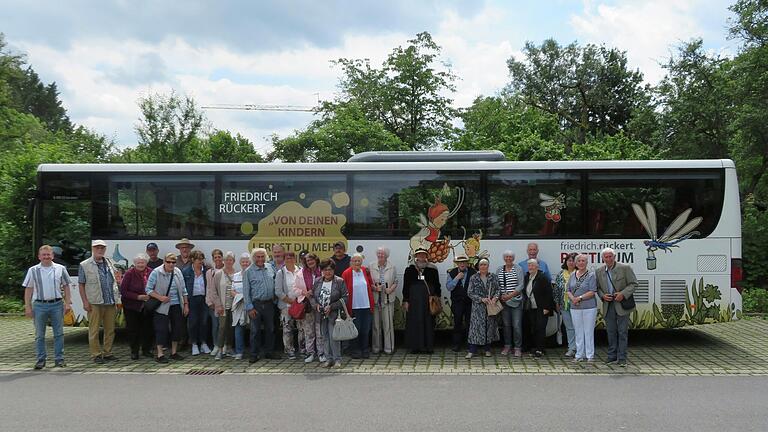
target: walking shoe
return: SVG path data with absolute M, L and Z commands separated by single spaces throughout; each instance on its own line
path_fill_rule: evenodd
M 183 356 L 177 353 L 174 353 L 169 357 L 173 360 L 180 361 L 178 360 L 183 360 L 184 358 Z
M 522 356 L 522 352 L 520 348 L 515 348 L 513 352 L 513 357 L 517 358 L 521 358 Z
M 617 359 L 610 359 L 610 358 L 606 360 L 605 364 L 608 365 L 616 364 L 617 363 Z
M 329 368 L 332 367 L 333 363 L 328 361 L 324 361 L 326 362 L 322 362 L 320 366 L 325 368 Z
M 66 364 L 64 360 L 62 359 L 60 360 L 55 360 L 55 367 L 62 367 L 60 368 L 66 367 Z
M 210 355 L 215 357 L 216 356 L 222 351 L 220 347 L 216 346 L 214 346 L 214 348 L 210 353 Z
M 308 363 L 306 364 L 312 363 L 315 359 L 315 358 L 314 354 L 310 354 L 304 359 L 304 363 Z
M 584 359 L 582 358 L 578 358 L 574 357 L 571 361 L 573 363 L 578 363 L 584 361 Z
M 214 358 L 216 359 L 214 360 L 222 360 L 223 357 L 221 352 L 220 352 L 216 354 Z
M 325 355 L 323 354 L 321 354 L 318 359 L 319 362 L 323 363 L 328 361 Z
M 535 358 L 539 358 L 543 357 L 543 352 L 538 350 L 534 352 L 533 355 Z
M 164 355 L 162 356 L 156 357 L 156 362 L 164 364 L 167 364 L 169 361 Z
M 103 359 L 106 361 L 115 361 L 118 359 L 115 356 L 110 354 L 110 355 L 103 356 Z
M 242 360 L 243 356 L 243 354 L 235 354 L 233 358 L 236 360 Z
M 617 364 L 618 364 L 619 367 L 627 367 L 627 360 L 618 360 Z
M 200 352 L 199 348 L 197 344 L 192 344 L 192 356 L 197 356 L 201 353 Z
M 507 347 L 504 347 L 500 354 L 503 356 L 508 356 L 510 354 L 511 348 Z
M 44 368 L 46 364 L 46 360 L 44 359 L 40 359 L 42 360 L 39 360 L 35 363 L 34 368 L 36 370 L 40 370 Z
M 336 368 L 342 368 L 343 366 L 343 365 L 341 361 L 338 361 L 334 363 L 333 367 Z
M 564 357 L 569 358 L 571 358 L 575 356 L 575 352 L 574 351 L 569 349 L 564 355 Z
M 101 355 L 93 358 L 93 362 L 97 364 L 104 364 L 105 362 Z
M 288 359 L 291 360 L 295 360 L 296 358 L 296 357 L 295 353 L 291 352 L 292 353 L 288 353 Z
M 465 355 L 465 359 L 469 359 L 473 358 L 474 354 L 472 352 L 469 352 Z
M 207 343 L 203 343 L 200 348 L 202 352 L 206 354 L 210 354 L 211 353 L 211 349 L 208 347 Z
M 492 352 L 490 351 L 485 351 L 485 357 L 490 357 L 492 356 Z

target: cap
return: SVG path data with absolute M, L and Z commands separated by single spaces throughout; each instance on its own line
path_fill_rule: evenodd
M 421 247 L 418 247 L 414 252 L 414 256 L 422 253 L 427 254 L 428 254 L 428 251 L 425 249 Z
M 164 258 L 165 261 L 170 261 L 175 263 L 177 258 L 176 259 L 176 255 L 174 253 L 170 252 L 171 253 L 167 253 Z
M 342 247 L 340 248 L 346 249 L 346 245 L 342 241 L 338 241 L 334 243 L 333 248 Z
M 102 246 L 102 247 L 106 247 L 107 245 L 105 241 L 101 240 L 93 240 L 91 244 L 91 247 Z
M 188 245 L 190 248 L 194 248 L 195 245 L 193 243 L 192 244 L 188 238 L 182 238 L 175 246 L 178 250 L 180 246 Z
M 454 258 L 454 262 L 458 263 L 461 262 L 469 262 L 469 258 L 465 255 L 461 254 L 463 255 L 458 255 Z
M 159 249 L 157 244 L 155 242 L 151 242 L 147 244 L 146 249 L 146 250 L 155 249 L 155 250 Z

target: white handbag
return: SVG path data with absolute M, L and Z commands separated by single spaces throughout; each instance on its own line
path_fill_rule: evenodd
M 342 304 L 343 310 L 346 318 L 342 319 L 340 310 L 335 321 L 333 330 L 332 339 L 336 341 L 345 341 L 354 339 L 358 337 L 358 331 L 353 321 L 355 319 L 349 315 L 346 304 L 343 300 L 339 300 Z

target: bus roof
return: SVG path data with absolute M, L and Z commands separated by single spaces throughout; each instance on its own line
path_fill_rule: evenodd
M 168 163 L 146 164 L 142 163 L 132 164 L 42 164 L 37 167 L 39 172 L 167 172 L 187 173 L 194 172 L 231 172 L 330 171 L 393 171 L 452 170 L 460 171 L 469 170 L 568 170 L 603 169 L 682 169 L 735 168 L 733 161 L 728 159 L 713 159 L 711 160 L 623 160 L 601 161 L 478 161 L 444 162 L 350 162 L 296 163 Z

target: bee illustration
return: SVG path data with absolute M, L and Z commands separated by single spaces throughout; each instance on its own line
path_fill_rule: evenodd
M 545 217 L 546 219 L 556 223 L 561 220 L 561 210 L 565 208 L 565 196 L 561 193 L 552 196 L 540 192 L 539 197 L 541 200 L 540 206 L 545 208 Z

